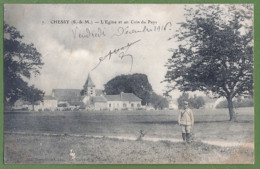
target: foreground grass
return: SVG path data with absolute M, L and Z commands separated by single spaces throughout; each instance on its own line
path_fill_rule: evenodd
M 160 141 L 156 142 L 146 141 L 133 141 L 107 138 L 105 137 L 101 138 L 85 137 L 86 136 L 78 137 L 73 137 L 64 135 L 48 136 L 24 134 L 6 134 L 5 140 L 5 147 L 4 151 L 5 155 L 5 163 L 49 163 L 47 164 L 56 163 L 80 163 L 91 164 L 95 163 L 116 164 L 148 164 L 155 163 L 159 164 L 170 163 L 223 163 L 239 163 L 244 164 L 249 163 L 253 163 L 253 149 L 243 148 L 244 147 L 236 148 L 220 147 L 201 143 L 196 141 L 190 144 L 185 144 L 181 142 L 174 143 L 167 141 Z M 70 154 L 70 149 L 75 153 L 75 158 L 74 160 Z
M 202 163 L 253 163 L 254 159 L 254 147 L 239 147 L 227 148 L 204 144 L 201 142 L 214 141 L 221 143 L 250 143 L 252 146 L 254 142 L 254 113 L 253 108 L 248 108 L 244 109 L 237 109 L 238 115 L 238 122 L 228 122 L 228 109 L 212 110 L 194 110 L 195 124 L 193 128 L 193 132 L 195 136 L 195 142 L 191 145 L 184 145 L 180 142 L 173 143 L 168 141 L 150 142 L 152 141 L 135 141 L 111 139 L 107 136 L 122 136 L 136 138 L 140 135 L 139 131 L 142 130 L 145 134 L 145 138 L 160 138 L 181 140 L 181 135 L 180 126 L 177 125 L 177 111 L 131 111 L 99 112 L 5 112 L 4 117 L 4 155 L 5 163 L 125 163 Z M 71 149 L 76 153 L 76 157 L 73 161 L 69 154 Z M 102 138 L 86 137 L 83 135 L 96 136 L 105 136 Z M 71 137 L 72 133 L 83 137 Z M 54 135 L 45 135 L 45 133 Z

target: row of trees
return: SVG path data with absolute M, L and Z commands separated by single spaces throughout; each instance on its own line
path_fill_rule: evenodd
M 183 109 L 184 101 L 188 101 L 190 109 L 191 108 L 193 108 L 198 109 L 204 106 L 205 104 L 205 102 L 202 96 L 198 96 L 198 98 L 195 94 L 193 97 L 190 97 L 188 93 L 183 93 L 177 100 L 178 104 L 178 108 L 181 109 Z
M 244 107 L 252 107 L 254 106 L 254 102 L 253 98 L 243 99 L 239 99 L 238 97 L 238 99 L 234 101 L 234 106 L 235 108 Z M 222 101 L 215 107 L 218 108 L 228 108 L 228 103 L 225 99 L 224 101 Z

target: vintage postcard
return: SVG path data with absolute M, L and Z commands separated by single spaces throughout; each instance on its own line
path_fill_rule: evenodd
M 250 4 L 4 4 L 4 164 L 11 164 L 254 164 L 254 99 L 253 60 L 254 39 L 253 35 L 254 5 Z

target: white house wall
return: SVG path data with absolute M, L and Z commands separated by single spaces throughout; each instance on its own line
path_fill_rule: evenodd
M 56 109 L 58 105 L 58 101 L 56 100 L 44 100 L 43 107 L 43 109 L 47 109 L 54 110 Z
M 136 109 L 140 107 L 141 107 L 141 101 L 137 102 L 120 101 L 108 101 L 107 104 L 107 108 L 110 110 L 115 110 L 130 109 Z M 132 105 L 133 103 L 133 107 Z
M 107 109 L 107 103 L 105 102 L 97 102 L 95 103 L 94 104 L 95 110 L 102 110 Z

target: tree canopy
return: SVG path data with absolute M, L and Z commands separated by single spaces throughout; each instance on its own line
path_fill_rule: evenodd
M 148 103 L 149 101 L 150 95 L 153 90 L 152 91 L 152 87 L 148 80 L 147 76 L 144 74 L 139 74 L 135 73 L 137 74 L 127 75 L 123 75 L 117 76 L 106 83 L 104 86 L 105 87 L 104 92 L 111 95 L 120 94 L 120 92 L 131 93 L 135 94 L 137 96 L 142 99 L 142 104 L 144 105 Z
M 197 90 L 215 94 L 216 97 L 224 97 L 228 100 L 230 120 L 235 120 L 235 116 L 232 99 L 237 96 L 242 95 L 252 95 L 253 91 L 253 27 L 252 23 L 253 19 L 253 10 L 251 5 L 197 5 L 196 7 L 186 8 L 185 21 L 179 24 L 180 28 L 174 36 L 169 38 L 169 40 L 175 39 L 178 47 L 170 49 L 173 54 L 166 64 L 167 70 L 165 77 L 165 81 L 168 82 L 168 88 L 167 92 L 177 89 L 184 91 L 195 91 Z
M 41 54 L 37 50 L 31 42 L 31 44 L 27 44 L 21 41 L 23 37 L 20 33 L 16 28 L 8 25 L 9 24 L 4 24 L 4 98 L 5 106 L 11 106 L 19 99 L 30 101 L 32 97 L 37 100 L 32 101 L 42 100 L 43 95 L 43 91 L 38 90 L 33 86 L 29 86 L 27 81 L 31 78 L 32 75 L 36 76 L 40 74 L 40 70 L 43 64 Z

